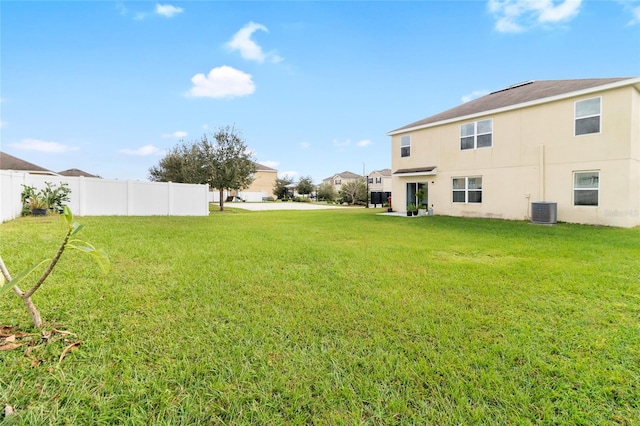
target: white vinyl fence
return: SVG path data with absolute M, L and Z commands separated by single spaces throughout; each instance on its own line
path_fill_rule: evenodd
M 0 170 L 0 223 L 20 216 L 22 211 L 21 196 L 23 189 L 22 185 L 32 186 L 38 189 L 46 187 L 46 181 L 59 188 L 61 182 L 66 182 L 71 190 L 68 205 L 75 216 L 152 216 L 156 215 L 171 216 L 207 216 L 209 212 L 209 190 L 208 185 L 122 180 L 110 180 L 95 178 L 40 175 L 12 171 Z

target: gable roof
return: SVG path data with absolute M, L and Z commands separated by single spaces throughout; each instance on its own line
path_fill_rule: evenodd
M 339 177 L 343 179 L 355 179 L 362 178 L 362 176 L 349 171 L 343 171 L 345 172 L 338 173 L 332 176 L 325 179 L 323 180 L 328 180 L 333 179 L 337 177 Z
M 621 77 L 619 78 L 608 78 L 561 80 L 531 81 L 515 84 L 442 112 L 404 126 L 390 132 L 386 135 L 391 135 L 444 123 L 473 117 L 473 116 L 506 109 L 513 109 L 539 103 L 548 102 L 555 99 L 578 95 L 584 93 L 635 84 L 640 90 L 640 78 Z
M 267 171 L 272 172 L 270 171 L 277 172 L 277 170 L 261 164 L 259 163 L 253 162 L 255 166 L 257 171 Z
M 64 171 L 60 171 L 58 174 L 63 176 L 76 177 L 81 177 L 79 176 L 86 177 L 96 178 L 99 176 L 93 175 L 82 170 L 76 168 L 72 168 Z
M 392 173 L 391 169 L 382 169 L 380 170 L 375 170 L 369 173 L 371 174 L 368 175 L 378 174 L 384 177 L 389 177 L 393 174 Z
M 56 174 L 55 172 L 21 159 L 19 158 L 3 152 L 0 152 L 0 170 L 10 170 L 19 171 L 36 172 L 48 174 Z

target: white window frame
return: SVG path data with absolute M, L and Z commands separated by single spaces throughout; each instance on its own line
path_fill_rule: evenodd
M 477 204 L 482 204 L 483 192 L 482 176 L 460 176 L 458 177 L 453 177 L 451 181 L 452 195 L 452 203 Z M 480 179 L 480 188 L 469 188 L 469 179 Z M 480 193 L 480 201 L 469 201 L 469 192 Z M 454 184 L 455 180 L 459 180 L 464 178 L 464 188 L 455 188 Z M 454 193 L 464 193 L 464 201 L 455 201 Z
M 400 141 L 400 157 L 410 157 L 411 155 L 411 135 L 402 135 Z M 405 153 L 406 150 L 406 155 Z
M 582 99 L 574 102 L 574 136 L 580 136 L 598 134 L 602 133 L 602 96 L 597 97 Z M 598 117 L 598 132 L 580 133 L 579 135 L 577 132 L 577 124 L 578 120 L 582 120 L 591 118 Z M 599 99 L 599 110 L 597 114 L 593 114 L 583 115 L 578 118 L 578 104 L 583 102 L 590 101 L 595 99 Z
M 573 172 L 573 207 L 599 207 L 600 201 L 600 170 L 580 170 Z M 596 204 L 576 204 L 576 195 L 575 197 L 577 191 L 596 191 L 597 197 Z M 582 174 L 594 174 L 594 172 L 597 176 L 597 182 L 595 186 L 589 187 L 576 187 L 576 181 L 577 175 Z
M 487 148 L 491 148 L 493 145 L 493 121 L 492 117 L 487 119 L 480 120 L 473 122 L 464 123 L 460 125 L 460 150 L 466 150 Z M 478 137 L 486 135 L 491 135 L 491 144 L 487 146 L 478 146 Z M 478 132 L 478 125 L 482 122 L 490 122 L 490 131 Z M 463 139 L 472 138 L 473 138 L 473 147 L 463 148 Z M 463 129 L 469 125 L 473 125 L 473 133 L 465 135 Z

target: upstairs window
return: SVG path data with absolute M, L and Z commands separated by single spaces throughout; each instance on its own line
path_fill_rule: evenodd
M 334 184 L 337 185 L 341 185 L 341 179 L 335 179 Z
M 601 97 L 593 98 L 575 102 L 575 136 L 596 133 L 600 133 L 601 125 Z
M 377 184 L 381 184 L 382 182 L 382 181 L 381 177 L 376 177 L 375 179 L 375 183 Z
M 580 172 L 574 172 L 574 206 L 599 206 L 599 171 L 582 171 Z
M 401 157 L 409 157 L 411 152 L 411 139 L 410 135 L 406 135 L 401 137 Z
M 463 150 L 490 147 L 492 146 L 492 118 L 475 122 L 462 124 L 460 128 L 460 149 Z
M 453 203 L 482 203 L 482 177 L 461 177 L 459 178 L 453 178 L 452 183 Z

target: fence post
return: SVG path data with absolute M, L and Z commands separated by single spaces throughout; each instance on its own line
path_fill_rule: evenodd
M 131 216 L 132 214 L 132 200 L 133 196 L 132 192 L 132 185 L 133 185 L 131 180 L 127 180 L 126 190 L 127 192 L 127 216 Z

